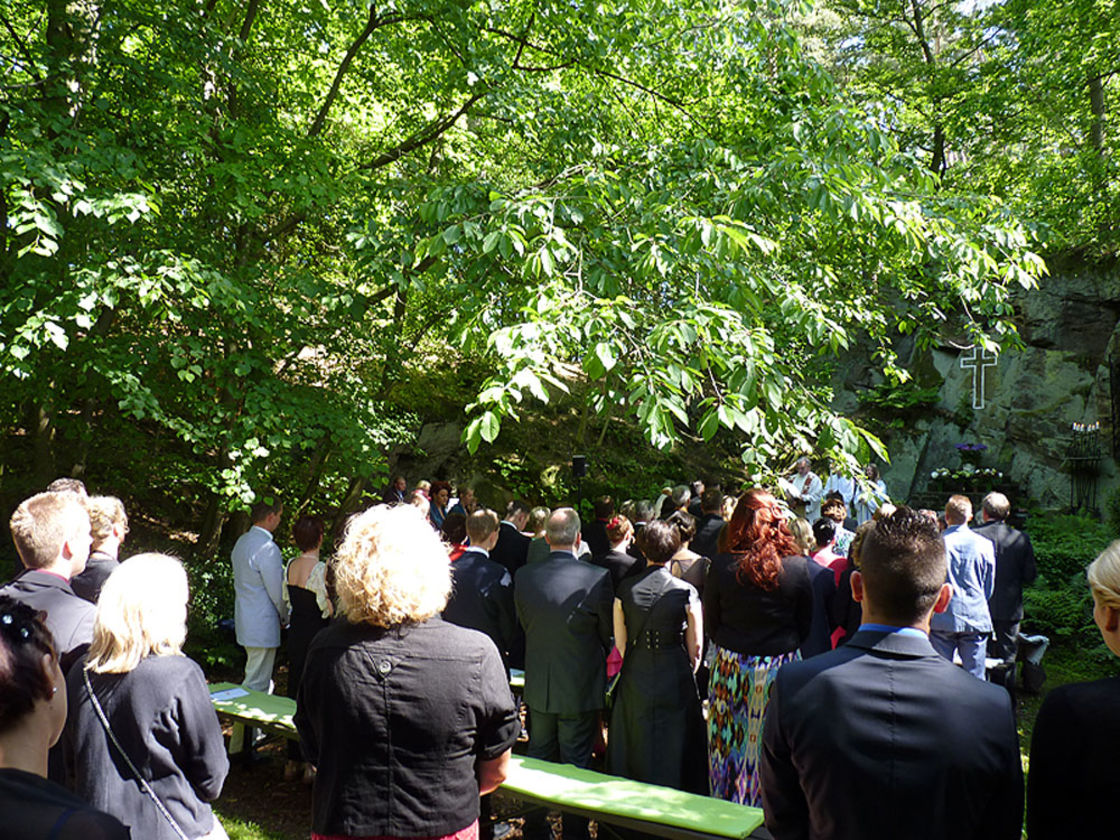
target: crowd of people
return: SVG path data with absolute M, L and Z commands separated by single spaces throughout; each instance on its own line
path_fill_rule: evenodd
M 600 755 L 607 773 L 762 808 L 775 838 L 1020 837 L 1024 795 L 1015 716 L 1014 669 L 1023 587 L 1037 574 L 1030 540 L 1008 523 L 1010 504 L 999 492 L 985 496 L 977 528 L 969 498 L 953 495 L 942 513 L 893 505 L 873 466 L 861 482 L 834 473 L 823 482 L 802 458 L 774 491 L 755 487 L 733 496 L 710 483 L 671 486 L 652 500 L 595 499 L 587 522 L 574 510 L 507 502 L 500 517 L 466 488 L 394 477 L 381 502 L 341 523 L 331 557 L 322 557 L 326 520 L 302 514 L 290 524 L 295 556 L 285 565 L 277 533 L 285 514 L 279 499 L 259 502 L 232 550 L 236 636 L 246 655 L 244 686 L 269 692 L 286 627 L 289 691 L 298 711 L 284 775 L 313 783 L 312 838 L 476 838 L 492 832 L 488 794 L 501 785 L 525 721 L 528 756 L 589 768 Z M 81 483 L 61 480 L 15 509 L 10 530 L 25 571 L 0 590 L 0 803 L 16 837 L 224 838 L 209 804 L 220 795 L 232 754 L 252 759 L 255 733 L 236 726 L 226 745 L 200 667 L 182 654 L 189 594 L 183 564 L 168 555 L 144 553 L 119 561 L 129 522 L 119 499 L 87 495 Z M 1120 781 L 1110 750 L 1120 736 L 1119 678 L 1054 690 L 1039 712 L 1032 751 L 1026 822 L 1032 839 L 1090 835 L 1108 825 L 1105 793 Z M 1088 568 L 1097 624 L 1108 647 L 1120 656 L 1120 541 Z M 540 840 L 551 832 L 542 810 L 526 816 L 523 837 Z M 509 688 L 511 669 L 524 669 L 524 716 Z M 564 836 L 589 837 L 587 819 L 568 816 Z

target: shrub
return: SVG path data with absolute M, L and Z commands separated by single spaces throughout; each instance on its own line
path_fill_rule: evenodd
M 1085 568 L 1106 548 L 1113 538 L 1111 530 L 1096 519 L 1076 515 L 1062 514 L 1031 515 L 1024 530 L 1029 534 L 1034 548 L 1040 575 L 1048 581 L 1055 583 L 1067 581 L 1071 576 L 1084 574 Z
M 1099 635 L 1092 619 L 1093 603 L 1085 576 L 1085 569 L 1112 540 L 1111 530 L 1096 519 L 1070 514 L 1031 515 L 1025 530 L 1030 534 L 1038 564 L 1039 578 L 1035 585 L 1024 590 L 1024 632 L 1040 633 L 1054 640 L 1068 640 L 1076 643 L 1081 650 L 1089 650 L 1099 645 Z
M 1090 643 L 1097 631 L 1092 619 L 1093 606 L 1091 594 L 1083 576 L 1076 576 L 1065 583 L 1050 587 L 1045 585 L 1030 587 L 1024 591 L 1024 632 L 1044 634 L 1053 640 L 1069 638 L 1081 638 Z

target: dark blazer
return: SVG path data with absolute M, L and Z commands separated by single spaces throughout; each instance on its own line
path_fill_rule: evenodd
M 547 560 L 524 567 L 515 579 L 515 601 L 518 616 L 526 634 L 525 683 L 524 699 L 531 710 L 564 715 L 576 714 L 603 708 L 606 681 L 605 660 L 612 643 L 613 588 L 607 570 L 576 558 L 568 552 L 553 551 Z
M 511 575 L 515 575 L 519 569 L 526 565 L 529 546 L 531 538 L 517 530 L 512 524 L 503 521 L 500 526 L 499 538 L 495 546 L 490 553 L 490 559 L 504 566 Z
M 70 582 L 72 590 L 81 598 L 96 605 L 103 585 L 112 571 L 120 565 L 117 559 L 101 551 L 92 551 L 85 569 L 82 573 L 72 578 Z
M 1064 685 L 1050 691 L 1039 710 L 1032 736 L 1028 783 L 1027 826 L 1030 840 L 1108 837 L 1116 833 L 1113 798 L 1120 789 L 1120 766 L 1116 759 L 1116 748 L 1120 741 L 1120 676 L 1092 682 Z
M 1008 693 L 1002 687 L 976 679 L 937 655 L 927 638 L 861 629 L 844 648 L 780 668 L 774 684 L 764 726 L 761 777 L 766 825 L 775 839 L 825 837 L 835 840 L 896 840 L 900 838 L 937 838 L 941 840 L 1019 840 L 1022 822 L 1023 783 L 1015 722 Z
M 717 552 L 717 544 L 719 535 L 725 525 L 725 521 L 720 514 L 712 513 L 707 513 L 698 521 L 696 533 L 689 545 L 690 549 L 698 554 L 710 558 L 716 557 Z
M 849 566 L 842 574 L 840 579 L 836 586 L 836 591 L 833 599 L 829 607 L 829 616 L 831 625 L 835 628 L 842 627 L 845 631 L 844 635 L 840 636 L 837 642 L 837 647 L 850 641 L 858 630 L 862 620 L 862 604 L 854 600 L 851 589 L 851 576 L 855 569 Z
M 992 521 L 972 529 L 975 534 L 985 537 L 994 544 L 996 563 L 994 592 L 988 602 L 992 620 L 1019 621 L 1023 616 L 1022 593 L 1023 587 L 1033 582 L 1038 574 L 1033 548 L 1028 536 L 1000 521 Z
M 646 567 L 646 562 L 627 553 L 617 551 L 613 549 L 601 556 L 593 556 L 591 562 L 598 567 L 606 569 L 610 574 L 613 590 L 617 591 L 619 583 L 625 578 L 638 573 Z
M 738 574 L 738 556 L 730 554 L 717 554 L 710 566 L 703 593 L 704 622 L 705 631 L 711 640 L 725 649 L 751 656 L 775 656 L 798 650 L 809 636 L 812 622 L 814 596 L 808 569 L 809 560 L 805 557 L 793 556 L 783 558 L 777 589 L 769 591 L 740 580 Z
M 36 570 L 26 570 L 0 590 L 0 594 L 4 594 L 46 613 L 45 625 L 52 635 L 59 654 L 62 669 L 65 674 L 75 660 L 82 655 L 91 643 L 95 611 L 94 605 L 76 595 L 68 581 L 52 573 Z
M 607 554 L 611 548 L 609 539 L 606 530 L 606 523 L 601 520 L 595 519 L 584 523 L 582 530 L 582 540 L 588 547 L 592 556 L 597 557 Z
M 836 596 L 836 587 L 835 576 L 832 570 L 824 567 L 809 558 L 806 563 L 810 579 L 813 595 L 812 616 L 809 635 L 802 643 L 800 649 L 802 658 L 806 659 L 832 650 L 831 635 L 835 625 L 830 614 L 830 608 Z
M 513 582 L 508 570 L 479 551 L 469 549 L 451 564 L 452 578 L 452 594 L 443 612 L 444 620 L 460 626 L 481 631 L 491 638 L 505 662 L 517 630 L 517 620 L 513 600 Z

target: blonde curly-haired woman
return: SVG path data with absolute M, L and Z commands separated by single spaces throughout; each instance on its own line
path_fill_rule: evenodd
M 510 751 L 521 729 L 502 662 L 494 643 L 484 634 L 444 622 L 439 616 L 450 594 L 451 576 L 446 550 L 420 513 L 412 507 L 378 505 L 351 519 L 335 559 L 336 589 L 342 618 L 318 634 L 309 650 L 295 718 L 307 759 L 317 766 L 312 805 L 312 838 L 453 838 L 469 840 L 478 836 L 479 796 L 493 791 L 504 779 Z

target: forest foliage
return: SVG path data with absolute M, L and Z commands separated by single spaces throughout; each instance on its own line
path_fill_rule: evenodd
M 342 507 L 385 476 L 388 454 L 429 415 L 462 416 L 471 451 L 544 403 L 583 399 L 602 417 L 628 418 L 654 447 L 718 436 L 741 439 L 746 469 L 761 469 L 805 450 L 853 463 L 883 454 L 875 437 L 829 409 L 828 367 L 838 351 L 864 345 L 888 383 L 907 379 L 891 349 L 899 335 L 993 346 L 1016 341 L 1009 293 L 1038 283 L 1046 248 L 1080 249 L 1098 259 L 1113 255 L 1117 214 L 1111 103 L 1120 42 L 1112 1 L 943 3 L 822 0 L 816 7 L 780 0 L 308 0 L 304 4 L 253 0 L 8 0 L 0 14 L 0 406 L 8 440 L 4 481 L 30 485 L 103 459 L 128 459 L 127 481 L 155 476 L 170 498 L 203 510 L 199 552 L 212 552 L 225 517 L 266 481 L 284 485 L 297 504 L 327 492 Z

